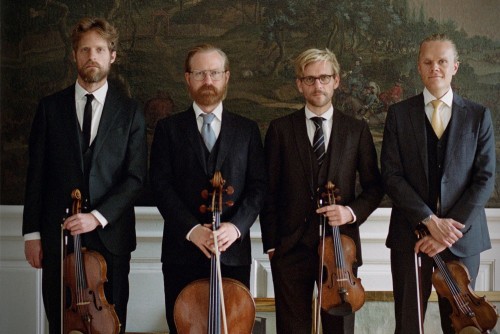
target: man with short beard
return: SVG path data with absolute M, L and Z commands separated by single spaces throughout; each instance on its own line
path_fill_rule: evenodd
M 103 287 L 108 303 L 113 304 L 121 325 L 120 332 L 125 333 L 129 285 L 128 279 L 131 255 L 136 246 L 134 203 L 143 188 L 147 173 L 147 149 L 145 121 L 139 104 L 123 94 L 107 80 L 111 65 L 115 61 L 118 36 L 116 29 L 105 20 L 86 18 L 78 22 L 72 33 L 73 53 L 79 75 L 75 84 L 40 101 L 32 127 L 29 146 L 29 161 L 24 208 L 23 227 L 26 259 L 33 268 L 42 268 L 42 292 L 51 334 L 60 333 L 61 238 L 61 223 L 72 203 L 71 193 L 75 188 L 80 190 L 87 206 L 81 213 L 69 215 L 64 222 L 64 228 L 72 235 L 81 235 L 82 245 L 101 254 L 107 263 L 107 282 Z
M 266 186 L 263 148 L 258 127 L 255 122 L 230 112 L 223 105 L 230 73 L 227 55 L 217 47 L 204 44 L 189 50 L 185 63 L 185 78 L 190 95 L 194 101 L 189 109 L 158 122 L 151 149 L 150 178 L 156 203 L 164 219 L 164 229 L 162 251 L 166 314 L 170 333 L 177 333 L 173 316 L 174 305 L 177 297 L 183 288 L 197 279 L 210 277 L 210 257 L 214 250 L 213 233 L 211 228 L 212 216 L 210 212 L 202 213 L 199 209 L 201 204 L 206 204 L 201 195 L 203 189 L 213 190 L 210 181 L 216 171 L 220 171 L 227 185 L 234 187 L 234 193 L 227 199 L 234 202 L 234 206 L 222 208 L 220 227 L 218 231 L 218 247 L 221 252 L 221 276 L 236 279 L 248 287 L 250 283 L 251 250 L 249 231 L 262 206 Z

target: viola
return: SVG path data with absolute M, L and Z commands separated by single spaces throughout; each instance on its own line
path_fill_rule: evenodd
M 485 297 L 480 297 L 475 294 L 470 286 L 470 276 L 466 267 L 458 261 L 450 261 L 445 263 L 441 256 L 438 254 L 432 257 L 437 267 L 432 274 L 432 282 L 438 294 L 448 300 L 452 307 L 452 313 L 450 317 L 454 329 L 456 333 L 489 333 L 495 326 L 497 322 L 498 316 L 495 306 L 487 301 Z M 417 235 L 421 238 L 431 234 L 423 224 L 419 224 L 417 230 Z
M 320 244 L 318 248 L 320 263 L 318 285 L 318 303 L 324 311 L 332 315 L 341 316 L 347 315 L 355 312 L 361 308 L 365 301 L 365 292 L 360 279 L 355 276 L 352 271 L 353 264 L 356 263 L 356 247 L 354 242 L 350 237 L 340 234 L 340 228 L 337 226 L 330 226 L 324 216 L 320 216 L 321 232 Z M 335 195 L 335 186 L 330 180 L 325 187 L 325 191 L 320 197 L 318 201 L 318 206 L 335 205 L 338 199 Z M 319 328 L 319 308 L 316 309 L 316 328 Z M 326 236 L 326 226 L 331 227 L 331 236 Z
M 211 256 L 211 269 L 209 278 L 195 281 L 186 286 L 178 296 L 174 305 L 174 320 L 179 334 L 226 334 L 233 333 L 250 334 L 253 328 L 256 312 L 254 300 L 247 288 L 238 281 L 228 278 L 223 278 L 220 269 L 220 258 L 216 233 L 214 233 L 215 252 Z M 202 213 L 212 211 L 212 228 L 214 232 L 220 227 L 223 202 L 223 193 L 230 195 L 235 191 L 232 187 L 224 188 L 225 181 L 218 170 L 211 181 L 213 189 L 211 193 L 207 190 L 202 191 L 202 197 L 206 199 L 211 195 L 211 203 L 209 207 L 203 205 L 199 208 Z M 228 207 L 234 204 L 232 200 L 225 203 Z
M 74 245 L 74 252 L 66 255 L 63 261 L 63 334 L 96 334 L 100 333 L 113 334 L 119 333 L 120 329 L 120 325 L 118 317 L 113 306 L 108 303 L 105 296 L 103 286 L 107 280 L 106 276 L 107 268 L 105 260 L 101 254 L 95 251 L 90 251 L 82 248 L 80 234 L 73 237 Z M 73 201 L 72 214 L 76 214 L 81 212 L 82 204 L 82 197 L 79 189 L 74 189 L 71 194 Z M 70 303 L 66 304 L 67 299 L 70 299 Z

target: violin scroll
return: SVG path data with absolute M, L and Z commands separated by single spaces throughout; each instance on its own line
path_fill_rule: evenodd
M 318 206 L 321 206 L 334 205 L 341 200 L 341 196 L 337 194 L 341 191 L 330 181 L 328 181 L 324 188 L 324 191 L 321 193 Z
M 200 206 L 199 211 L 202 213 L 210 212 L 214 212 L 217 210 L 222 211 L 222 206 L 223 204 L 228 207 L 234 206 L 234 201 L 230 200 L 223 202 L 222 199 L 222 194 L 225 193 L 228 195 L 232 195 L 234 192 L 234 188 L 231 186 L 224 187 L 226 181 L 222 177 L 221 172 L 216 172 L 210 182 L 213 188 L 211 192 L 207 189 L 202 190 L 201 197 L 206 200 L 212 197 L 211 203 L 212 204 L 208 206 L 204 204 Z

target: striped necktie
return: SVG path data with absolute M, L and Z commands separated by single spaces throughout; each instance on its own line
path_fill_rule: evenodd
M 321 165 L 325 155 L 325 142 L 324 135 L 322 127 L 322 123 L 324 119 L 325 118 L 319 117 L 312 117 L 311 119 L 314 123 L 315 127 L 316 127 L 313 139 L 313 150 L 315 154 L 317 159 L 318 165 Z

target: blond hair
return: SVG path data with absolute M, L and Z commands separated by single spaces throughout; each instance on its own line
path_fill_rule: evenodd
M 427 42 L 431 42 L 435 41 L 442 42 L 448 42 L 451 44 L 453 53 L 454 55 L 454 61 L 457 62 L 459 61 L 459 57 L 457 49 L 455 43 L 445 34 L 434 34 L 427 37 L 423 40 L 422 40 L 420 44 L 419 49 L 418 59 L 420 59 L 422 45 Z
M 330 62 L 333 73 L 332 73 L 335 77 L 339 75 L 340 71 L 340 66 L 334 53 L 327 48 L 323 49 L 316 49 L 312 48 L 305 51 L 298 55 L 294 62 L 295 74 L 297 78 L 302 78 L 304 73 L 305 67 L 310 64 L 316 62 L 321 61 L 325 61 Z

